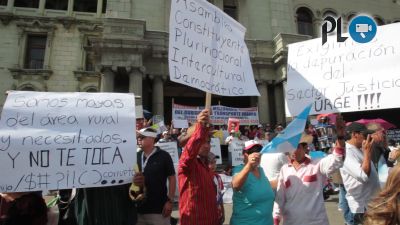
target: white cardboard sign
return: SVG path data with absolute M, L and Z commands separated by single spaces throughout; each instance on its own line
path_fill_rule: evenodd
M 383 109 L 400 107 L 400 102 L 394 99 L 400 92 L 400 42 L 398 41 L 400 33 L 400 23 L 395 23 L 378 27 L 376 36 L 370 43 L 360 44 L 355 42 L 346 34 L 348 38 L 344 43 L 338 43 L 335 36 L 329 36 L 327 41 L 323 46 L 320 38 L 310 40 L 289 45 L 287 85 L 285 95 L 289 111 L 287 116 L 296 115 L 308 104 L 313 104 L 310 114 L 317 114 L 335 112 L 347 112 Z
M 240 24 L 217 7 L 204 0 L 173 0 L 171 3 L 170 22 L 169 39 L 169 71 L 171 81 L 179 83 L 208 92 L 218 95 L 229 96 L 258 96 L 260 95 L 256 86 L 248 51 L 244 38 L 246 29 Z
M 61 93 L 39 92 L 23 92 L 17 91 L 9 93 L 3 109 L 0 124 L 0 192 L 16 192 L 106 186 L 116 185 L 131 182 L 133 174 L 132 168 L 136 161 L 135 105 L 133 94 L 102 93 Z
M 215 154 L 215 155 L 219 157 L 216 161 L 217 164 L 222 164 L 222 158 L 221 151 L 221 147 L 219 138 L 211 138 L 211 144 L 210 142 L 211 148 L 211 150 L 210 151 Z
M 232 156 L 232 166 L 236 166 L 242 164 L 244 159 L 242 152 L 244 147 L 244 142 L 240 140 L 233 140 L 229 145 L 228 147 L 230 152 L 231 152 Z
M 160 149 L 161 149 L 169 153 L 173 161 L 174 165 L 178 165 L 179 161 L 178 150 L 177 146 L 177 142 L 165 142 L 161 143 L 159 141 L 156 145 L 160 147 Z

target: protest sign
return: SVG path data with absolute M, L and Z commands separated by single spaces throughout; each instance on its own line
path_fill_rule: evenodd
M 287 85 L 285 95 L 290 115 L 296 116 L 306 105 L 313 103 L 311 114 L 317 114 L 333 112 L 345 112 L 371 110 L 383 109 L 400 107 L 400 102 L 392 98 L 400 93 L 400 43 L 398 39 L 400 32 L 400 23 L 395 23 L 378 27 L 376 36 L 371 42 L 360 44 L 349 38 L 344 43 L 337 43 L 335 35 L 328 37 L 328 42 L 322 45 L 320 38 L 289 45 Z
M 158 142 L 157 144 L 156 142 L 156 146 L 161 147 L 159 148 L 169 153 L 173 161 L 174 165 L 178 165 L 179 161 L 179 158 L 177 144 L 176 142 L 161 142 L 163 143 Z
M 400 143 L 400 129 L 390 129 L 392 130 L 387 130 L 386 132 L 387 140 L 391 140 L 390 139 L 395 141 L 396 143 Z
M 18 91 L 9 93 L 2 112 L 0 135 L 0 192 L 16 192 L 106 186 L 131 183 L 133 174 L 133 166 L 136 161 L 135 103 L 133 94 L 101 93 L 60 93 L 38 92 L 23 92 Z
M 230 133 L 233 129 L 235 132 L 239 132 L 240 120 L 239 120 L 235 118 L 229 118 L 228 121 L 228 130 Z
M 221 147 L 219 138 L 211 138 L 211 144 L 210 142 L 211 148 L 211 150 L 210 151 L 215 154 L 219 158 L 215 161 L 217 161 L 217 164 L 222 164 L 222 158 L 221 151 Z
M 232 166 L 236 166 L 242 164 L 244 159 L 242 152 L 244 148 L 244 142 L 236 139 L 229 144 L 228 148 L 232 155 Z
M 143 110 L 143 106 L 141 105 L 136 105 L 135 107 L 136 119 L 139 119 L 144 118 Z
M 184 119 L 173 119 L 172 124 L 173 122 L 173 128 L 188 128 L 188 120 Z
M 236 21 L 217 7 L 205 0 L 187 0 L 185 1 L 171 1 L 169 40 L 169 66 L 170 80 L 179 83 L 211 93 L 226 96 L 258 96 L 260 95 L 256 86 L 248 51 L 244 38 L 246 29 Z
M 240 125 L 259 125 L 259 120 L 258 107 L 240 108 L 229 107 L 220 105 L 216 105 L 211 107 L 212 114 L 210 117 L 210 122 L 214 125 L 223 125 L 228 124 L 228 121 L 231 117 L 239 120 Z M 195 123 L 197 115 L 205 108 L 201 106 L 188 106 L 176 104 L 173 104 L 172 109 L 172 116 L 173 120 L 185 119 L 192 123 Z

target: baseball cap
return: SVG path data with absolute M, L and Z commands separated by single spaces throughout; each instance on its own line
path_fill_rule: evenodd
M 352 122 L 351 124 L 346 127 L 346 131 L 349 133 L 355 132 L 359 132 L 365 134 L 371 134 L 375 132 L 372 130 L 367 129 L 367 127 L 363 124 L 356 122 Z
M 262 147 L 262 146 L 258 141 L 252 140 L 247 141 L 245 142 L 245 146 L 243 150 L 246 151 L 247 151 L 252 148 L 256 146 Z
M 140 130 L 137 132 L 139 136 L 140 135 L 145 137 L 149 137 L 156 138 L 157 136 L 157 131 L 152 128 L 148 127 L 146 128 L 144 128 Z
M 219 156 L 214 154 L 215 153 L 209 152 L 208 155 L 208 159 L 210 162 L 214 160 L 215 159 L 219 159 L 220 157 Z

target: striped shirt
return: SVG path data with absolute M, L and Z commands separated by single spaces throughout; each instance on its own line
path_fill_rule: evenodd
M 187 143 L 179 161 L 178 173 L 180 197 L 179 203 L 180 215 L 180 225 L 215 225 L 219 224 L 216 197 L 216 188 L 213 179 L 214 173 L 209 169 L 207 165 L 198 158 L 198 153 L 206 135 L 208 135 L 208 129 L 196 124 L 195 131 Z

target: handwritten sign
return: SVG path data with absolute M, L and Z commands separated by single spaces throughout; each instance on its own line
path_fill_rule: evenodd
M 169 71 L 171 81 L 179 83 L 208 92 L 219 95 L 228 96 L 258 96 L 260 95 L 256 86 L 248 51 L 244 38 L 246 29 L 236 21 L 230 17 L 217 7 L 204 0 L 175 0 L 171 2 L 169 41 Z
M 328 42 L 321 46 L 321 38 L 289 45 L 288 62 L 288 80 L 285 95 L 290 115 L 296 116 L 306 105 L 313 103 L 311 114 L 316 114 L 334 112 L 345 112 L 371 110 L 383 109 L 400 107 L 400 101 L 395 101 L 394 97 L 400 93 L 400 43 L 398 39 L 400 32 L 400 23 L 378 26 L 377 35 L 371 42 L 363 44 L 356 43 L 350 37 L 343 43 L 336 43 L 336 36 L 328 36 Z
M 219 157 L 216 161 L 217 164 L 222 164 L 222 158 L 221 151 L 221 147 L 219 138 L 211 138 L 211 144 L 210 142 L 211 147 L 210 151 L 215 154 L 215 155 Z
M 244 157 L 242 153 L 244 148 L 244 142 L 239 140 L 235 140 L 231 142 L 228 147 L 229 152 L 231 152 L 232 156 L 232 166 L 236 166 L 242 164 L 243 164 Z
M 238 119 L 241 125 L 259 125 L 259 120 L 258 107 L 240 108 L 229 107 L 220 105 L 211 106 L 212 114 L 210 118 L 212 124 L 217 125 L 223 125 L 228 124 L 229 118 L 234 118 Z M 188 106 L 176 104 L 173 104 L 172 109 L 172 116 L 174 120 L 185 119 L 192 123 L 196 122 L 197 115 L 204 109 L 204 106 Z
M 400 129 L 391 129 L 393 130 L 388 130 L 386 131 L 386 135 L 388 140 L 392 139 L 393 140 L 397 143 L 400 143 Z
M 117 185 L 131 182 L 133 174 L 132 167 L 136 161 L 135 112 L 135 103 L 133 94 L 98 93 L 60 93 L 38 92 L 18 92 L 9 93 L 1 115 L 0 144 L 0 192 L 14 192 L 65 189 Z
M 176 142 L 161 142 L 163 143 L 158 142 L 156 145 L 161 149 L 169 153 L 173 161 L 174 165 L 178 165 L 179 161 L 178 151 L 177 144 Z

